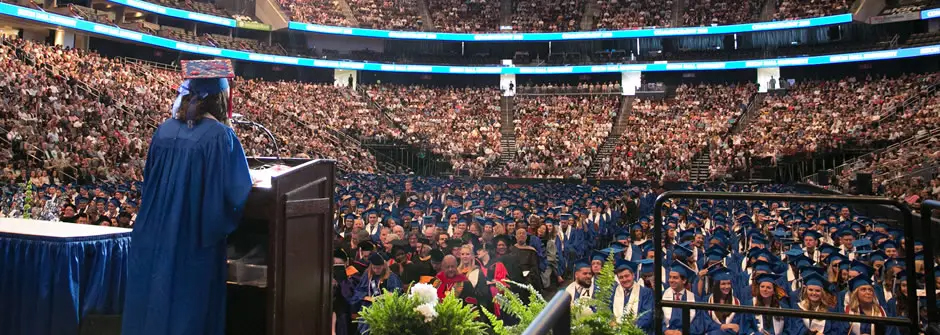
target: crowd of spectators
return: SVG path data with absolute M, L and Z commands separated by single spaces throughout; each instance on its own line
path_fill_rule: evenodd
M 3 118 L 4 137 L 15 145 L 5 155 L 25 164 L 34 156 L 43 162 L 43 168 L 87 181 L 139 180 L 151 130 L 167 117 L 181 79 L 179 73 L 102 57 L 86 51 L 47 46 L 23 40 L 8 40 L 3 47 L 4 78 L 2 87 L 6 93 Z M 236 84 L 235 103 L 237 111 L 270 128 L 280 140 L 282 156 L 315 158 L 326 157 L 337 159 L 341 167 L 349 171 L 374 172 L 376 160 L 363 148 L 342 138 L 344 130 L 355 128 L 359 131 L 380 129 L 365 101 L 331 85 L 319 85 L 290 82 L 270 82 L 238 79 Z M 264 134 L 253 128 L 238 128 L 248 155 L 274 156 L 275 152 Z
M 702 0 L 698 1 L 689 1 L 688 6 L 685 10 L 682 17 L 682 26 L 697 26 L 726 25 L 753 22 L 758 22 L 763 1 L 761 0 Z
M 582 16 L 584 9 L 585 1 L 579 0 L 549 0 L 545 1 L 529 0 L 519 0 L 514 2 L 514 10 L 511 23 L 514 31 L 525 32 L 554 32 L 575 31 L 579 30 Z
M 505 165 L 500 173 L 504 176 L 542 178 L 584 177 L 600 145 L 606 138 L 611 129 L 613 119 L 620 110 L 621 97 L 606 95 L 553 95 L 549 96 L 520 96 L 515 99 L 514 122 L 517 150 L 516 157 Z
M 434 31 L 442 31 L 463 33 L 484 32 L 490 32 L 497 31 L 500 17 L 500 0 L 429 0 L 429 11 L 434 24 Z
M 499 91 L 495 88 L 435 88 L 416 86 L 373 85 L 365 87 L 368 95 L 387 111 L 391 119 L 404 128 L 404 132 L 396 137 L 410 144 L 428 148 L 450 160 L 455 171 L 468 171 L 470 175 L 480 176 L 486 168 L 498 159 L 500 152 L 500 118 Z
M 622 90 L 619 82 L 593 83 L 586 83 L 582 82 L 575 85 L 567 84 L 548 83 L 542 84 L 527 84 L 516 87 L 516 94 L 581 94 L 585 93 L 592 94 L 600 94 L 604 93 L 611 94 L 621 94 Z
M 756 86 L 750 84 L 728 85 L 682 85 L 678 87 L 674 98 L 658 99 L 641 99 L 634 102 L 633 107 L 625 119 L 625 129 L 614 152 L 607 161 L 602 161 L 599 177 L 634 180 L 638 179 L 657 180 L 689 180 L 689 170 L 693 158 L 709 146 L 710 142 L 727 134 L 736 118 L 744 112 L 750 98 L 756 91 Z
M 808 1 L 802 0 L 777 0 L 777 11 L 774 15 L 774 20 L 788 20 L 826 16 L 846 13 L 853 2 L 846 0 L 812 0 Z
M 858 191 L 855 187 L 857 173 L 868 173 L 872 175 L 873 190 L 880 195 L 887 195 L 916 206 L 925 199 L 940 199 L 940 150 L 940 136 L 935 135 L 928 137 L 922 137 L 866 155 L 840 168 L 832 178 L 830 187 L 847 192 L 854 193 Z
M 637 1 L 615 0 L 597 0 L 597 9 L 594 14 L 594 22 L 598 30 L 613 30 L 634 29 L 646 27 L 668 27 L 672 26 L 673 20 L 673 11 L 674 1 L 670 0 L 643 0 Z
M 419 12 L 419 6 L 418 1 L 425 1 L 423 0 L 347 0 L 347 1 L 358 21 L 360 26 L 365 28 L 394 30 L 415 31 L 421 30 L 424 24 L 423 20 Z
M 279 0 L 281 7 L 289 13 L 294 21 L 327 25 L 340 26 L 351 26 L 351 23 L 340 9 L 338 4 L 340 0 Z
M 734 152 L 746 151 L 751 157 L 778 159 L 782 157 L 834 149 L 845 145 L 862 146 L 919 131 L 914 125 L 930 126 L 929 120 L 937 120 L 928 108 L 919 109 L 917 123 L 906 123 L 907 119 L 896 118 L 890 119 L 885 117 L 892 114 L 909 99 L 916 98 L 922 91 L 937 81 L 938 74 L 909 74 L 894 78 L 882 77 L 878 78 L 868 77 L 861 79 L 850 77 L 837 80 L 815 80 L 799 82 L 782 94 L 770 94 L 765 98 L 761 107 L 752 117 L 744 131 L 732 136 L 729 140 Z M 914 113 L 909 109 L 906 113 Z

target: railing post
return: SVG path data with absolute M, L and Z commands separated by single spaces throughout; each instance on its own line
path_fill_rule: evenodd
M 555 323 L 553 330 L 553 335 L 569 335 L 571 331 L 571 308 L 563 308 L 561 313 Z
M 924 262 L 926 278 L 925 283 L 927 306 L 927 324 L 938 323 L 938 312 L 936 304 L 936 282 L 934 268 L 935 253 L 933 242 L 932 228 L 933 224 L 931 216 L 934 208 L 940 208 L 940 202 L 933 200 L 927 200 L 922 204 L 921 211 L 921 221 L 923 236 L 923 251 L 925 258 Z
M 682 334 L 691 334 L 691 312 L 689 308 L 682 308 Z

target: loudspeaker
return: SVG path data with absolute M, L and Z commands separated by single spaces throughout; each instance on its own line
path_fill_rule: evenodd
M 856 174 L 856 188 L 857 194 L 862 195 L 872 195 L 872 177 L 871 173 L 862 173 L 860 172 Z
M 88 315 L 83 318 L 79 327 L 79 335 L 121 335 L 121 315 Z
M 820 186 L 828 186 L 830 181 L 830 171 L 828 170 L 822 170 L 818 172 L 817 177 L 816 184 Z

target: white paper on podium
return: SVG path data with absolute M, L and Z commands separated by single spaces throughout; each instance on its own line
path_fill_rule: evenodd
M 265 188 L 270 188 L 272 185 L 272 178 L 277 176 L 291 169 L 291 167 L 284 165 L 276 165 L 272 166 L 259 169 L 250 169 L 250 175 L 252 179 L 252 183 L 254 187 Z

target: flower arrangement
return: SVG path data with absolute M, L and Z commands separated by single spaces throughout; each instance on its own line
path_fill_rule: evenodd
M 438 302 L 437 289 L 427 284 L 415 284 L 407 294 L 399 292 L 384 292 L 374 300 L 371 306 L 364 307 L 357 322 L 369 325 L 369 335 L 468 335 L 487 334 L 487 325 L 476 320 L 481 316 L 474 306 L 466 304 L 452 294 L 448 294 L 442 301 Z
M 32 185 L 27 183 L 23 186 L 25 186 L 24 198 L 23 203 L 23 212 L 22 217 L 25 219 L 31 219 L 32 199 Z
M 645 335 L 644 331 L 635 325 L 636 315 L 624 315 L 620 321 L 614 321 L 614 315 L 611 307 L 613 294 L 616 283 L 614 271 L 614 254 L 611 253 L 601 272 L 595 279 L 595 285 L 598 289 L 598 293 L 589 298 L 580 300 L 574 306 L 579 309 L 591 309 L 594 313 L 571 313 L 572 319 L 572 334 L 581 335 Z M 545 307 L 547 303 L 544 299 L 533 287 L 509 281 L 509 285 L 513 285 L 526 289 L 529 293 L 529 305 L 524 304 L 516 293 L 499 284 L 499 293 L 496 297 L 497 302 L 502 306 L 502 310 L 521 320 L 518 324 L 511 326 L 506 326 L 494 315 L 485 310 L 483 312 L 492 324 L 493 332 L 498 335 L 520 335 Z

